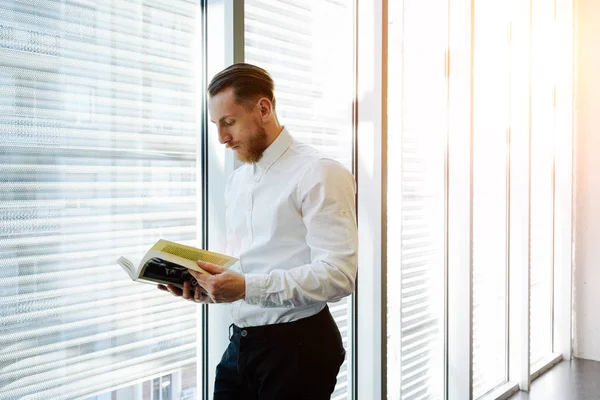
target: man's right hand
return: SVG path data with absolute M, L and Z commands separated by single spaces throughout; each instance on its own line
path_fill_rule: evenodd
M 185 281 L 183 289 L 177 287 L 173 285 L 169 284 L 165 286 L 160 284 L 157 286 L 159 290 L 168 292 L 177 297 L 182 297 L 187 300 L 197 303 L 203 303 L 208 304 L 213 302 L 209 296 L 200 286 L 196 286 L 195 290 L 190 290 L 190 281 Z

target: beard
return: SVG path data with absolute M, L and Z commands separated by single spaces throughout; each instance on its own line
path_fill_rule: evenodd
M 246 163 L 256 163 L 262 158 L 263 154 L 267 147 L 267 135 L 266 130 L 262 127 L 256 127 L 255 131 L 251 133 L 243 143 L 239 145 L 240 147 L 236 154 L 239 161 Z

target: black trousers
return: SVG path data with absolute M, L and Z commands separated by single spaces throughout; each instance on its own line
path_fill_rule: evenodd
M 284 400 L 309 399 L 314 400 L 329 399 L 335 387 L 337 375 L 345 357 L 345 352 L 339 331 L 327 307 L 316 315 L 293 322 L 246 328 L 240 328 L 235 325 L 230 326 L 230 342 L 216 370 L 214 400 Z

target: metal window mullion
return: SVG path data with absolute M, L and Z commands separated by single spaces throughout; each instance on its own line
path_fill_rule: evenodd
M 208 227 L 209 211 L 208 192 L 208 145 L 207 100 L 205 96 L 202 96 L 199 102 L 200 108 L 199 112 L 200 124 L 198 147 L 199 160 L 198 165 L 200 169 L 198 174 L 201 178 L 201 187 L 199 203 L 201 210 L 200 214 L 202 219 L 199 228 L 202 232 L 202 248 L 207 249 L 209 236 Z M 197 317 L 201 324 L 197 334 L 198 349 L 201 349 L 200 360 L 196 373 L 197 391 L 199 399 L 209 399 L 208 385 L 209 375 L 208 324 L 208 309 L 206 305 L 197 308 Z M 200 55 L 202 74 L 201 87 L 200 92 L 203 94 L 207 85 L 208 36 L 207 37 L 208 11 L 207 0 L 199 0 L 200 26 L 201 53 Z
M 566 37 L 563 47 L 558 47 L 557 62 L 564 67 L 564 76 L 559 76 L 556 86 L 556 109 L 557 117 L 556 130 L 558 134 L 555 146 L 555 204 L 554 215 L 555 223 L 554 256 L 555 263 L 554 276 L 554 296 L 553 309 L 554 313 L 553 330 L 553 352 L 561 354 L 563 359 L 571 360 L 572 297 L 572 278 L 573 208 L 573 171 L 573 140 L 574 136 L 573 123 L 574 98 L 573 94 L 574 48 L 573 44 L 574 30 L 574 12 L 575 2 L 571 0 L 556 0 L 556 23 L 559 30 L 557 37 Z
M 473 38 L 474 24 L 474 0 L 463 0 L 449 6 L 449 54 L 450 66 L 448 103 L 449 117 L 448 142 L 447 207 L 447 296 L 447 355 L 446 400 L 472 399 L 472 284 L 473 264 L 472 260 L 473 204 L 473 78 L 474 42 Z
M 386 166 L 385 131 L 385 90 L 387 83 L 384 66 L 387 62 L 387 54 L 383 49 L 387 32 L 384 21 L 387 20 L 385 0 L 366 0 L 358 2 L 358 12 L 359 18 L 357 76 L 358 85 L 357 96 L 359 104 L 357 119 L 357 146 L 360 150 L 357 154 L 358 205 L 357 209 L 359 233 L 359 271 L 357 283 L 357 318 L 356 399 L 382 399 L 386 397 L 385 381 L 382 375 L 385 361 L 386 339 L 384 335 L 386 319 L 384 304 L 387 298 L 382 290 L 382 280 L 385 275 L 385 250 L 383 225 L 386 196 L 382 182 Z
M 513 40 L 511 44 L 512 57 L 511 72 L 511 110 L 510 175 L 510 211 L 509 295 L 510 299 L 509 318 L 509 381 L 519 384 L 521 390 L 528 391 L 530 383 L 530 365 L 529 361 L 530 343 L 530 267 L 531 155 L 531 29 L 531 2 L 513 0 L 513 16 L 511 24 L 514 38 L 525 38 L 521 40 Z
M 358 122 L 358 26 L 359 17 L 358 10 L 358 0 L 353 0 L 353 19 L 354 23 L 353 32 L 353 92 L 352 115 L 352 171 L 358 189 L 358 142 L 357 138 Z M 347 400 L 357 400 L 358 392 L 358 381 L 357 377 L 358 369 L 357 357 L 358 351 L 358 295 L 356 290 L 351 296 L 351 312 L 350 333 L 348 338 L 350 353 L 348 359 L 349 381 L 350 379 L 349 389 L 347 396 Z M 355 195 L 355 207 L 358 207 L 358 192 Z

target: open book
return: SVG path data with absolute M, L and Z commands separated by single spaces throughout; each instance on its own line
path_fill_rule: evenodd
M 229 256 L 176 243 L 161 239 L 146 253 L 137 267 L 128 259 L 124 257 L 120 257 L 117 262 L 127 273 L 132 280 L 148 283 L 170 284 L 182 288 L 185 281 L 190 281 L 192 289 L 197 286 L 197 282 L 193 276 L 189 273 L 188 269 L 194 270 L 203 273 L 208 273 L 199 267 L 196 262 L 200 260 L 228 268 L 235 263 L 237 259 Z

